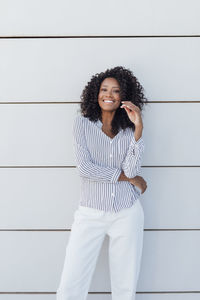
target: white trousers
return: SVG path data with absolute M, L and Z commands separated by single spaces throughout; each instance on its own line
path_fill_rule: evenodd
M 108 254 L 111 284 L 112 300 L 135 300 L 137 283 L 139 274 L 143 243 L 144 217 L 144 212 L 139 198 L 134 203 L 132 207 L 123 209 L 118 212 L 107 212 L 79 205 L 78 209 L 74 212 L 74 218 L 66 250 L 65 260 L 60 282 L 59 286 L 57 290 L 56 300 L 86 300 L 99 253 L 106 234 L 109 236 L 109 243 Z

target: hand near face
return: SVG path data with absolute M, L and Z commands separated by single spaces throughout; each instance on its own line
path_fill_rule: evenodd
M 134 124 L 137 127 L 143 127 L 143 124 L 141 114 L 140 108 L 132 103 L 131 101 L 122 101 L 122 105 L 120 107 L 125 109 L 129 118 Z

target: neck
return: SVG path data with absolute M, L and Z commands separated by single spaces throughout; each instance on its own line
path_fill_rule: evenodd
M 103 123 L 103 125 L 107 126 L 111 126 L 112 121 L 114 117 L 115 111 L 113 112 L 105 112 L 103 113 L 102 111 L 102 114 L 100 118 L 101 122 Z

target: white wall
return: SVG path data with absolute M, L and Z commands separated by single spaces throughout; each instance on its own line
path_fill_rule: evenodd
M 129 0 L 121 1 L 107 0 L 97 1 L 31 0 L 0 0 L 0 198 L 0 300 L 54 300 L 63 265 L 65 251 L 73 218 L 73 213 L 77 207 L 79 198 L 79 180 L 72 145 L 72 123 L 79 110 L 80 93 L 92 75 L 111 67 L 122 65 L 132 70 L 144 87 L 146 95 L 150 102 L 143 112 L 145 148 L 142 173 L 148 184 L 148 188 L 141 198 L 145 216 L 145 233 L 141 268 L 137 291 L 137 300 L 197 300 L 200 296 L 200 264 L 199 260 L 200 238 L 200 223 L 199 180 L 200 176 L 199 135 L 200 95 L 199 91 L 200 51 L 200 24 L 198 16 L 200 5 L 198 0 L 143 0 L 137 1 Z M 101 251 L 90 289 L 89 300 L 111 300 L 107 252 L 108 240 L 106 237 Z

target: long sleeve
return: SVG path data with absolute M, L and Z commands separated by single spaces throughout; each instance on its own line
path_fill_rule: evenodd
M 130 178 L 132 178 L 140 174 L 141 172 L 141 163 L 145 145 L 142 137 L 137 141 L 136 142 L 134 135 L 133 138 L 131 142 L 127 151 L 126 157 L 122 163 L 122 169 L 127 177 Z
M 74 121 L 73 127 L 74 149 L 76 161 L 77 166 L 79 173 L 80 176 L 85 177 L 93 181 L 97 181 L 115 183 L 117 182 L 119 177 L 121 173 L 121 169 L 117 168 L 107 167 L 103 167 L 93 163 L 90 152 L 89 151 L 87 147 L 85 136 L 84 123 L 83 117 L 79 116 L 77 116 Z

